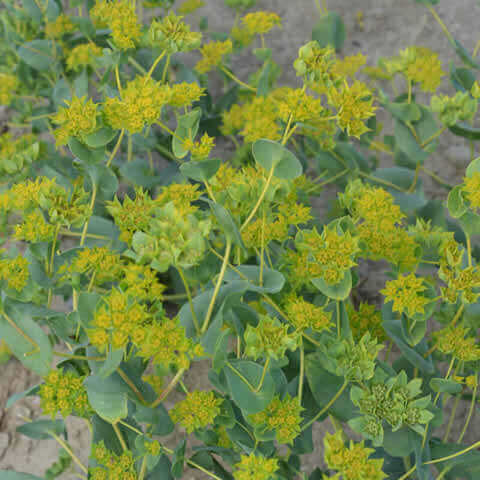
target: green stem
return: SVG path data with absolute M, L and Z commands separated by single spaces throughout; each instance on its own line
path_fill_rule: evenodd
M 52 431 L 48 431 L 47 433 L 52 436 L 63 449 L 69 454 L 72 459 L 85 474 L 88 474 L 88 470 L 83 464 L 80 460 L 73 452 L 67 443 Z
M 312 419 L 302 426 L 302 431 L 309 427 L 312 424 L 326 412 L 328 411 L 328 410 L 335 402 L 341 395 L 348 385 L 348 381 L 345 380 L 341 387 L 331 400 L 325 405 L 325 407 L 320 410 Z
M 205 333 L 208 327 L 213 311 L 214 305 L 220 289 L 227 267 L 231 249 L 231 241 L 228 237 L 225 252 L 222 265 L 215 287 L 204 321 L 201 330 L 201 334 Z
M 480 441 L 477 441 L 477 442 L 466 448 L 460 451 L 450 455 L 436 459 L 426 462 L 424 463 L 427 465 L 434 464 L 453 459 L 479 447 L 480 447 Z
M 106 165 L 108 167 L 110 166 L 119 148 L 125 132 L 125 129 L 122 129 L 119 136 L 116 144 L 114 148 L 111 153 Z
M 234 367 L 231 363 L 227 361 L 227 366 L 244 382 L 249 388 L 253 393 L 255 391 L 255 387 L 251 385 L 251 384 L 245 376 Z
M 457 443 L 461 443 L 467 430 L 473 414 L 475 407 L 477 393 L 478 383 L 478 378 L 476 378 L 476 380 L 473 391 L 468 415 L 464 426 L 460 435 L 457 440 Z
M 197 316 L 194 308 L 193 301 L 190 289 L 186 278 L 184 274 L 183 269 L 179 266 L 177 266 L 177 270 L 184 286 L 188 300 L 191 312 L 192 318 L 194 323 L 195 329 L 197 333 L 200 331 L 200 328 Z
M 166 53 L 166 50 L 164 50 L 156 59 L 147 73 L 145 80 L 146 81 L 150 78 L 159 62 L 161 61 Z
M 170 64 L 170 60 L 171 56 L 169 55 L 167 55 L 167 57 L 165 65 L 163 70 L 161 82 L 164 83 L 165 83 L 167 72 Z
M 140 391 L 132 381 L 121 368 L 117 368 L 117 372 L 125 383 L 126 383 L 135 394 L 139 400 L 142 404 L 146 404 L 146 401 Z
M 93 214 L 93 210 L 97 192 L 97 186 L 93 185 L 92 195 L 90 204 L 89 208 L 90 214 L 89 218 L 86 220 L 83 228 L 82 233 L 80 240 L 80 246 L 83 246 L 84 244 L 88 228 L 90 219 Z
M 340 302 L 338 299 L 336 302 L 336 312 L 337 316 L 336 320 L 337 326 L 337 338 L 340 338 L 341 336 L 341 331 L 340 312 Z
M 257 387 L 253 391 L 254 393 L 258 393 L 262 387 L 263 385 L 266 374 L 270 361 L 270 357 L 268 357 L 265 362 L 260 381 Z
M 440 26 L 445 35 L 451 44 L 455 46 L 455 40 L 444 23 L 435 10 L 432 6 L 427 4 L 426 6 L 429 10 L 432 15 Z
M 445 131 L 446 131 L 448 127 L 444 126 L 441 128 L 431 136 L 424 141 L 420 146 L 423 148 L 424 147 L 430 143 L 439 136 Z
M 78 355 L 65 353 L 57 351 L 53 351 L 53 355 L 61 357 L 64 358 L 75 359 L 91 361 L 105 361 L 107 357 L 88 356 Z
M 151 408 L 154 408 L 160 404 L 169 394 L 177 384 L 179 382 L 186 370 L 187 369 L 180 369 L 173 378 L 169 384 L 162 392 L 156 400 L 152 403 Z
M 143 480 L 146 472 L 147 464 L 147 456 L 146 454 L 143 458 L 139 475 L 138 480 Z
M 298 403 L 301 407 L 302 402 L 303 390 L 304 380 L 305 358 L 305 352 L 303 343 L 303 339 L 301 339 L 300 342 L 300 370 L 299 375 L 298 396 Z
M 119 429 L 117 423 L 111 423 L 111 424 L 120 443 L 122 447 L 123 451 L 128 451 L 128 448 L 122 435 L 120 430 Z
M 455 399 L 453 407 L 451 412 L 450 415 L 449 421 L 443 438 L 443 442 L 446 443 L 450 434 L 453 423 L 459 403 L 461 396 L 457 395 Z
M 249 85 L 241 80 L 235 75 L 231 72 L 225 67 L 224 66 L 220 66 L 220 70 L 224 73 L 230 78 L 241 86 L 253 92 L 257 92 L 257 89 Z

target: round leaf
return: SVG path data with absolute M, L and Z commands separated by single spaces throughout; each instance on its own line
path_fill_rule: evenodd
M 266 139 L 260 139 L 255 142 L 252 147 L 252 151 L 255 161 L 268 171 L 274 166 L 274 175 L 278 178 L 289 180 L 293 180 L 302 174 L 302 165 L 295 155 L 279 143 Z

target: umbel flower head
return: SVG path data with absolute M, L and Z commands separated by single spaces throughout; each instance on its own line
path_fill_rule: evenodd
M 45 35 L 50 38 L 59 38 L 66 34 L 75 31 L 75 26 L 67 15 L 63 14 L 58 15 L 56 19 L 51 22 L 47 22 L 45 28 Z
M 376 309 L 375 305 L 364 302 L 361 302 L 356 311 L 352 304 L 347 304 L 347 311 L 351 330 L 355 339 L 358 340 L 367 332 L 380 343 L 386 340 L 386 334 L 382 324 L 382 319 L 380 311 Z
M 476 171 L 470 176 L 465 177 L 463 182 L 462 191 L 463 195 L 467 200 L 472 211 L 477 213 L 480 209 L 480 172 Z
M 159 119 L 162 108 L 170 102 L 171 93 L 169 85 L 163 85 L 148 76 L 138 76 L 133 80 L 128 82 L 122 93 L 122 97 L 107 98 L 103 106 L 103 113 L 108 124 L 115 129 L 125 129 L 130 133 L 138 133 L 147 125 L 152 125 Z
M 297 331 L 303 332 L 309 328 L 317 332 L 322 332 L 331 328 L 331 313 L 324 310 L 324 308 L 313 304 L 303 299 L 303 297 L 293 294 L 287 298 L 285 305 L 285 310 L 288 316 L 288 318 Z
M 87 43 L 81 44 L 74 47 L 68 54 L 66 59 L 67 69 L 69 70 L 78 71 L 88 66 L 93 67 L 96 65 L 96 61 L 98 57 L 102 56 L 102 49 L 98 46 L 91 42 Z
M 480 360 L 480 347 L 476 342 L 476 338 L 473 336 L 467 336 L 468 332 L 467 328 L 460 325 L 458 326 L 449 326 L 437 332 L 433 335 L 437 349 L 444 354 L 450 355 L 462 362 L 476 361 Z
M 252 453 L 249 455 L 241 455 L 241 461 L 234 466 L 233 476 L 235 480 L 273 480 L 275 477 L 275 473 L 279 468 L 278 459 L 274 458 L 269 459 Z
M 27 284 L 30 275 L 28 267 L 29 263 L 27 259 L 20 255 L 14 258 L 5 258 L 0 260 L 0 279 L 6 281 L 7 286 L 19 292 L 23 290 Z
M 28 173 L 28 166 L 32 164 L 38 158 L 40 151 L 40 144 L 35 136 L 30 134 L 25 134 L 15 138 L 8 131 L 0 135 L 0 176 L 7 175 L 10 181 L 23 179 Z
M 454 125 L 460 121 L 466 121 L 470 120 L 475 116 L 478 107 L 478 103 L 476 99 L 471 98 L 469 92 L 457 92 L 453 97 L 445 96 L 432 96 L 430 105 L 433 112 L 437 113 L 441 121 L 444 125 L 449 127 Z
M 180 423 L 186 430 L 189 434 L 198 429 L 204 428 L 213 423 L 215 419 L 220 413 L 220 407 L 223 402 L 222 398 L 216 396 L 214 392 L 200 391 L 196 390 L 187 394 L 186 398 L 176 404 L 174 408 L 170 411 L 170 416 L 175 423 Z
M 294 440 L 301 432 L 300 424 L 302 420 L 301 413 L 303 409 L 299 404 L 298 399 L 287 394 L 282 400 L 279 396 L 275 396 L 268 406 L 260 412 L 250 415 L 249 419 L 255 427 L 257 431 L 264 433 L 270 431 L 275 432 L 276 439 L 281 444 L 285 443 L 292 444 Z
M 97 0 L 94 6 L 90 11 L 90 15 L 94 23 L 98 26 L 106 26 L 110 28 L 112 32 L 112 37 L 113 41 L 117 47 L 122 50 L 126 50 L 135 47 L 139 40 L 141 35 L 140 25 L 134 8 L 129 0 L 119 0 L 115 1 L 103 0 Z
M 149 27 L 148 36 L 149 44 L 160 49 L 170 55 L 177 52 L 187 52 L 198 48 L 201 44 L 202 34 L 199 32 L 192 32 L 189 25 L 182 21 L 183 16 L 177 16 L 171 12 L 161 20 L 154 19 Z
M 383 459 L 371 459 L 370 456 L 375 450 L 370 448 L 366 448 L 363 441 L 359 443 L 350 442 L 348 446 L 345 445 L 342 436 L 342 432 L 339 430 L 333 435 L 327 432 L 324 437 L 324 456 L 325 462 L 329 469 L 336 470 L 343 480 L 382 480 L 388 476 L 382 471 L 383 463 Z
M 244 25 L 246 29 L 251 35 L 256 34 L 263 35 L 267 33 L 276 26 L 281 26 L 281 19 L 276 13 L 270 12 L 259 11 L 250 13 L 244 16 L 241 20 Z
M 41 408 L 46 415 L 50 415 L 53 419 L 58 412 L 64 417 L 74 414 L 78 416 L 87 418 L 94 412 L 88 401 L 86 389 L 83 385 L 83 378 L 70 371 L 64 372 L 61 370 L 53 370 L 44 378 L 44 382 L 40 387 L 39 392 Z
M 208 72 L 220 64 L 224 56 L 228 54 L 232 51 L 233 47 L 232 41 L 229 38 L 225 41 L 220 41 L 210 42 L 203 45 L 200 49 L 200 53 L 202 54 L 202 58 L 196 65 L 194 69 L 200 73 L 206 73 Z
M 117 454 L 107 449 L 103 440 L 101 442 L 92 445 L 91 457 L 99 466 L 89 469 L 89 477 L 93 480 L 111 480 L 115 479 L 126 480 L 137 480 L 137 475 L 135 467 L 135 460 L 131 451 L 125 451 L 119 454 Z
M 318 42 L 314 40 L 302 46 L 298 52 L 298 57 L 294 62 L 293 66 L 296 71 L 297 76 L 303 76 L 309 83 L 314 82 L 319 82 L 322 84 L 327 85 L 331 83 L 330 71 L 335 61 L 335 51 L 332 47 L 328 46 L 324 48 L 320 46 Z
M 57 146 L 66 144 L 70 137 L 76 137 L 81 139 L 86 135 L 93 132 L 97 126 L 97 105 L 90 99 L 87 100 L 85 96 L 80 98 L 75 95 L 71 101 L 65 101 L 67 107 L 60 107 L 57 113 L 52 117 L 52 121 L 60 126 L 54 132 Z
M 289 325 L 281 323 L 278 319 L 265 315 L 260 315 L 259 321 L 257 326 L 248 325 L 244 336 L 246 344 L 245 351 L 245 355 L 249 356 L 255 359 L 262 357 L 270 357 L 274 359 L 280 359 L 284 357 L 287 349 L 294 351 L 297 347 L 298 343 L 298 333 L 288 333 Z
M 15 75 L 7 73 L 0 72 L 0 105 L 8 106 L 12 100 L 20 84 L 19 79 Z

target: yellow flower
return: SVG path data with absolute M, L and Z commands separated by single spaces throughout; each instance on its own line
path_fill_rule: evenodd
M 86 97 L 79 98 L 74 96 L 71 101 L 65 101 L 67 107 L 60 107 L 58 112 L 52 117 L 52 121 L 60 126 L 54 133 L 56 141 L 56 145 L 65 145 L 70 137 L 78 137 L 81 139 L 83 136 L 93 132 L 96 128 L 97 124 L 97 105 L 93 103 L 92 99 L 86 100 Z
M 122 264 L 119 254 L 112 252 L 106 247 L 96 247 L 90 248 L 86 247 L 79 251 L 76 257 L 73 261 L 69 269 L 71 272 L 86 273 L 95 277 L 93 284 L 98 285 L 115 279 L 121 270 Z
M 200 87 L 196 82 L 191 83 L 183 82 L 171 85 L 171 97 L 169 101 L 169 105 L 173 107 L 178 108 L 189 107 L 194 102 L 199 101 L 201 97 L 205 95 L 205 88 Z
M 158 281 L 156 272 L 148 266 L 131 263 L 124 267 L 123 272 L 123 278 L 120 283 L 122 287 L 129 296 L 136 297 L 142 300 L 157 299 L 161 298 L 162 294 L 166 287 Z
M 87 43 L 75 46 L 68 54 L 66 59 L 67 69 L 69 70 L 78 71 L 88 66 L 95 66 L 96 59 L 102 55 L 102 49 L 98 46 L 93 43 Z
M 104 113 L 107 123 L 115 129 L 125 129 L 132 133 L 137 133 L 141 131 L 145 125 L 151 125 L 155 123 L 160 116 L 161 112 L 163 106 L 169 103 L 171 95 L 171 91 L 169 85 L 162 85 L 150 77 L 137 76 L 134 80 L 130 81 L 126 86 L 123 91 L 121 100 L 119 97 L 107 98 L 104 104 Z
M 89 11 L 94 23 L 100 26 L 108 26 L 112 31 L 112 38 L 116 46 L 123 51 L 135 47 L 139 40 L 141 35 L 140 25 L 134 8 L 128 0 L 118 0 L 114 2 L 106 0 L 97 0 L 95 6 Z
M 328 330 L 331 328 L 331 313 L 325 311 L 323 307 L 317 306 L 305 300 L 301 296 L 291 295 L 287 300 L 285 308 L 289 320 L 298 331 L 303 331 L 309 328 L 317 332 Z
M 256 12 L 250 13 L 244 16 L 241 20 L 247 30 L 251 34 L 256 34 L 263 35 L 267 33 L 276 26 L 281 26 L 281 19 L 276 13 L 270 12 Z
M 462 188 L 462 192 L 464 192 L 466 198 L 470 204 L 472 210 L 480 210 L 480 172 L 475 171 L 472 176 L 464 178 L 464 184 Z
M 213 391 L 208 392 L 195 390 L 187 394 L 185 399 L 177 403 L 173 409 L 169 412 L 172 419 L 175 423 L 179 423 L 189 433 L 199 429 L 204 428 L 213 423 L 215 419 L 220 413 L 220 407 L 223 402 L 223 398 L 218 398 Z
M 466 337 L 468 329 L 460 325 L 458 326 L 449 326 L 441 330 L 434 333 L 435 344 L 438 350 L 443 353 L 452 356 L 462 362 L 476 361 L 480 360 L 480 346 L 475 343 L 475 336 Z
M 227 39 L 225 42 L 219 41 L 212 42 L 205 44 L 200 48 L 200 52 L 203 58 L 195 65 L 195 70 L 200 73 L 207 73 L 213 68 L 220 64 L 224 56 L 228 54 L 232 51 L 233 47 L 231 39 Z
M 18 240 L 22 240 L 33 243 L 44 241 L 49 241 L 53 239 L 55 228 L 54 226 L 46 222 L 44 216 L 36 210 L 24 217 L 23 223 L 15 225 L 15 229 L 14 238 Z
M 202 0 L 185 0 L 178 8 L 178 13 L 182 15 L 187 15 L 191 13 L 204 6 L 205 2 Z
M 275 472 L 279 469 L 278 460 L 275 458 L 268 459 L 264 457 L 255 455 L 253 452 L 249 455 L 241 455 L 241 461 L 234 466 L 235 467 L 233 474 L 235 480 L 271 480 L 274 476 Z
M 401 313 L 405 313 L 410 316 L 417 314 L 423 314 L 425 306 L 431 301 L 422 294 L 427 288 L 422 277 L 417 277 L 414 272 L 406 275 L 400 276 L 395 280 L 387 281 L 384 289 L 380 291 L 385 297 L 385 302 L 393 301 L 393 305 L 392 310 Z
M 277 441 L 282 444 L 285 443 L 292 444 L 294 439 L 299 435 L 301 431 L 300 424 L 302 420 L 301 413 L 303 409 L 298 403 L 298 399 L 287 394 L 282 400 L 279 396 L 275 396 L 268 406 L 260 412 L 249 416 L 250 421 L 257 427 L 271 431 L 275 431 Z
M 0 73 L 0 105 L 8 106 L 12 100 L 20 84 L 19 79 L 14 75 L 6 73 Z
M 381 313 L 376 309 L 375 305 L 361 302 L 357 311 L 351 304 L 347 304 L 347 309 L 350 327 L 352 331 L 354 338 L 358 340 L 363 337 L 365 333 L 370 332 L 371 336 L 376 338 L 379 343 L 380 343 L 386 340 L 386 335 L 382 323 Z
M 282 87 L 272 91 L 271 96 L 277 101 L 278 116 L 282 121 L 287 122 L 292 114 L 292 122 L 306 122 L 317 119 L 322 113 L 324 109 L 321 103 L 321 99 L 315 98 L 308 95 L 301 89 L 293 89 L 289 87 Z
M 366 61 L 366 57 L 361 53 L 356 54 L 358 55 L 348 56 L 342 60 L 338 60 L 332 65 L 331 71 L 334 76 L 341 77 L 345 77 L 349 76 L 352 77 L 359 71 L 361 67 L 365 65 Z
M 426 92 L 435 92 L 441 83 L 441 79 L 445 74 L 442 69 L 442 65 L 437 54 L 425 47 L 414 47 L 415 51 L 414 60 L 407 65 L 405 73 L 406 77 L 413 82 L 419 83 L 422 90 Z
M 28 267 L 29 263 L 27 259 L 20 255 L 15 258 L 9 259 L 4 259 L 0 260 L 0 278 L 6 281 L 9 288 L 13 288 L 19 292 L 24 289 L 30 277 Z
M 209 157 L 211 151 L 215 145 L 215 138 L 211 137 L 205 132 L 198 143 L 188 138 L 184 141 L 183 145 L 186 150 L 190 151 L 193 160 L 198 161 L 204 160 Z
M 75 26 L 72 22 L 68 16 L 62 13 L 63 14 L 58 15 L 56 19 L 52 22 L 47 22 L 45 29 L 45 35 L 50 38 L 61 38 L 64 34 L 72 32 L 75 30 Z

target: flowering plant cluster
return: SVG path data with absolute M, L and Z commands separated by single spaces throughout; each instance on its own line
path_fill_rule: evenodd
M 8 401 L 36 394 L 45 418 L 30 418 L 18 431 L 34 438 L 53 438 L 63 447 L 63 457 L 48 473 L 50 479 L 71 465 L 79 478 L 132 480 L 190 478 L 225 480 L 303 480 L 478 479 L 480 442 L 468 442 L 477 400 L 480 355 L 479 330 L 480 254 L 474 238 L 480 236 L 480 158 L 475 158 L 476 141 L 480 140 L 476 119 L 480 87 L 476 79 L 480 63 L 452 36 L 435 9 L 436 0 L 417 0 L 439 24 L 454 48 L 449 77 L 437 54 L 424 46 L 409 46 L 370 66 L 365 55 L 342 55 L 344 28 L 340 18 L 319 1 L 319 23 L 291 63 L 298 82 L 294 87 L 278 85 L 280 70 L 267 41 L 283 24 L 278 14 L 255 9 L 255 0 L 224 0 L 237 16 L 230 31 L 212 33 L 205 18 L 197 27 L 191 14 L 205 5 L 202 0 L 64 0 L 6 0 L 1 11 L 0 101 L 9 116 L 0 136 L 0 231 L 0 363 L 11 354 L 42 378 L 39 384 Z M 444 134 L 464 138 L 472 156 L 460 184 L 452 185 L 425 166 Z M 93 442 L 87 464 L 68 442 L 66 416 L 77 416 L 88 424 Z M 379 291 L 366 298 L 363 286 L 367 261 L 383 266 L 386 279 Z M 320 214 L 312 205 L 328 183 L 338 189 L 328 214 Z M 243 80 L 234 72 L 238 54 L 253 54 L 259 67 Z M 443 188 L 444 202 L 427 197 L 422 187 L 427 176 Z M 383 135 L 378 114 L 392 116 L 394 131 Z M 207 366 L 209 371 L 200 390 L 188 380 Z M 39 476 L 0 471 L 0 478 L 34 480 Z M 319 424 L 329 427 L 321 446 L 312 441 Z M 454 421 L 464 422 L 459 438 L 450 438 Z M 457 93 L 439 95 L 448 77 Z M 467 417 L 456 418 L 460 401 L 467 406 Z M 379 160 L 387 155 L 395 166 L 379 168 Z M 313 468 L 303 457 L 314 452 Z

